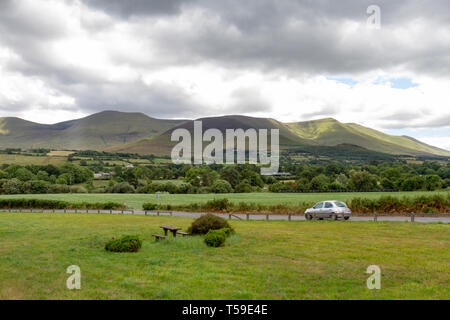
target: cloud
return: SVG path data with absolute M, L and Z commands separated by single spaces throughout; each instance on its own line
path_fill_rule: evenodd
M 122 18 L 128 18 L 132 16 L 160 15 L 175 14 L 179 13 L 181 5 L 192 1 L 186 0 L 129 0 L 125 1 L 121 0 L 81 0 L 87 5 L 98 10 L 101 10 L 107 13 L 118 16 Z
M 271 117 L 284 121 L 298 121 L 322 117 L 334 117 L 343 122 L 354 122 L 384 130 L 398 128 L 431 128 L 448 127 L 450 122 L 448 108 L 450 80 L 450 3 L 446 0 L 427 2 L 420 0 L 380 0 L 376 2 L 381 8 L 381 30 L 371 30 L 366 25 L 368 0 L 303 0 L 224 0 L 220 1 L 200 0 L 130 1 L 108 0 L 5 0 L 0 2 L 0 110 L 3 115 L 19 115 L 31 120 L 40 114 L 50 114 L 46 122 L 54 122 L 107 109 L 117 109 L 121 111 L 139 111 L 162 118 L 193 118 L 232 113 Z

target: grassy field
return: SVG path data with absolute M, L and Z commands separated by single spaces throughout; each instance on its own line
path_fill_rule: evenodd
M 76 152 L 72 151 L 58 150 L 52 150 L 47 155 L 47 156 L 51 156 L 62 157 L 60 156 L 66 157 Z
M 256 203 L 268 205 L 285 204 L 295 205 L 304 202 L 316 202 L 326 200 L 338 200 L 347 201 L 356 197 L 361 197 L 374 199 L 383 196 L 389 195 L 397 197 L 440 194 L 444 195 L 449 191 L 442 191 L 438 192 L 405 192 L 383 193 L 378 192 L 364 193 L 310 193 L 306 194 L 284 193 L 276 193 L 220 194 L 160 194 L 158 201 L 153 194 L 43 194 L 35 195 L 31 194 L 9 195 L 0 195 L 0 199 L 13 198 L 34 198 L 82 202 L 106 202 L 111 201 L 123 203 L 130 208 L 137 209 L 142 209 L 142 204 L 146 202 L 157 202 L 161 204 L 166 204 L 179 205 L 193 203 L 203 203 L 212 199 L 219 199 L 228 198 L 231 202 L 240 203 L 238 202 Z
M 58 166 L 63 164 L 67 162 L 67 157 L 61 156 L 31 156 L 12 154 L 0 154 L 0 164 L 8 164 L 23 165 L 21 166 L 28 165 L 46 165 L 50 164 Z
M 193 220 L 188 218 L 81 214 L 0 213 L 0 299 L 450 299 L 450 226 L 446 224 L 429 224 L 317 221 L 313 222 L 233 221 L 232 225 L 236 232 L 223 248 L 209 248 L 203 242 L 202 237 L 179 238 L 155 243 L 150 234 L 161 232 L 159 226 L 165 224 L 180 226 L 186 229 Z M 144 240 L 142 249 L 137 253 L 110 253 L 103 249 L 106 240 L 125 234 L 138 234 Z M 66 268 L 71 265 L 79 265 L 82 275 L 81 290 L 67 290 L 66 285 Z M 381 290 L 366 289 L 367 267 L 374 264 L 379 265 L 382 271 Z

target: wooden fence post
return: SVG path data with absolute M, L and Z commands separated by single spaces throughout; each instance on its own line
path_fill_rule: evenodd
M 147 216 L 147 211 L 145 211 L 145 215 Z
M 157 210 L 157 216 L 161 215 L 160 214 L 159 210 L 158 212 Z
M 377 222 L 377 213 L 374 213 L 374 222 Z
M 249 221 L 249 213 L 247 213 L 246 216 L 246 220 Z
M 291 215 L 293 214 L 289 213 L 288 214 L 288 221 L 291 221 Z
M 411 222 L 415 222 L 415 214 L 413 211 L 411 214 Z
M 230 213 L 229 215 L 229 219 L 231 220 L 232 219 L 232 215 Z
M 269 221 L 269 214 L 266 214 L 266 221 Z

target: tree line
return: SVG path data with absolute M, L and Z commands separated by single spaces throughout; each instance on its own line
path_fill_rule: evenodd
M 288 177 L 260 176 L 260 167 L 256 165 L 220 165 L 198 166 L 169 164 L 165 165 L 142 165 L 132 168 L 116 166 L 112 169 L 110 180 L 101 186 L 94 184 L 94 172 L 90 167 L 67 163 L 60 166 L 48 165 L 43 166 L 33 165 L 2 165 L 0 171 L 0 193 L 5 194 L 42 193 L 152 193 L 158 192 L 181 193 L 240 193 L 268 191 L 273 192 L 343 191 L 367 191 L 390 190 L 409 191 L 446 189 L 450 187 L 450 162 L 426 161 L 420 164 L 408 164 L 400 162 L 385 162 L 361 164 L 332 163 L 321 165 L 282 163 L 280 170 L 292 174 Z M 160 180 L 173 180 L 164 182 Z

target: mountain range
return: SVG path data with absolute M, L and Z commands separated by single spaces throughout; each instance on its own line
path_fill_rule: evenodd
M 104 111 L 82 118 L 49 125 L 36 123 L 13 117 L 0 118 L 0 148 L 15 148 L 30 149 L 43 148 L 71 150 L 94 150 L 116 152 L 163 155 L 170 155 L 171 149 L 177 143 L 169 141 L 172 131 L 178 128 L 185 128 L 193 132 L 193 120 L 168 120 L 152 118 L 142 113 L 129 113 L 113 111 Z M 287 149 L 306 147 L 328 147 L 350 145 L 376 152 L 392 155 L 439 156 L 450 157 L 450 152 L 424 143 L 410 137 L 389 135 L 354 123 L 343 123 L 331 118 L 300 122 L 283 123 L 273 119 L 231 115 L 232 116 L 210 117 L 201 119 L 204 131 L 210 128 L 217 128 L 223 132 L 227 129 L 280 129 L 280 148 Z

